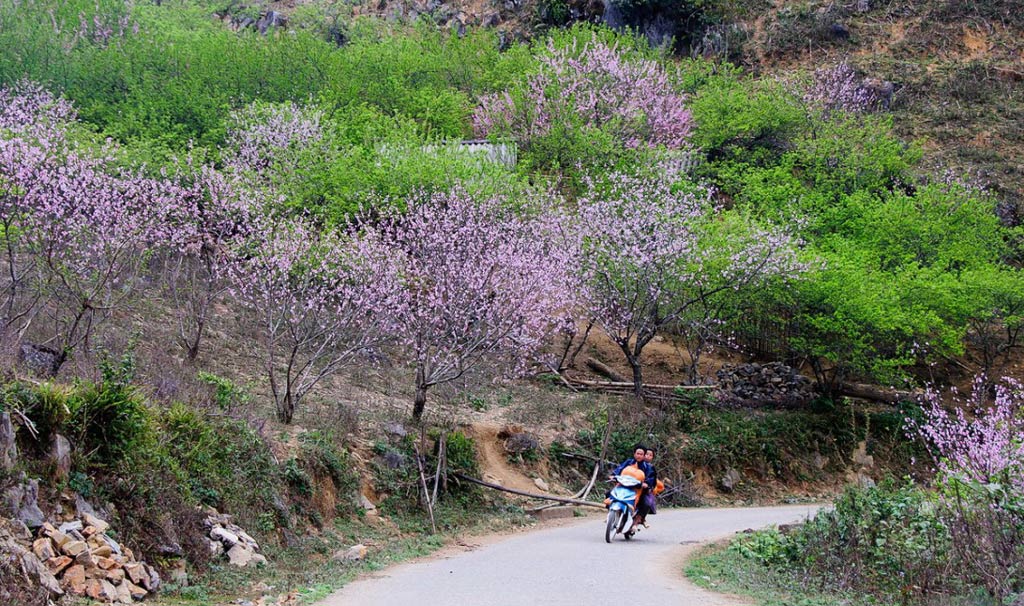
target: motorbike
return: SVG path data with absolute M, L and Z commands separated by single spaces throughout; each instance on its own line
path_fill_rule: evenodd
M 605 533 L 605 539 L 607 543 L 611 543 L 614 536 L 621 533 L 625 540 L 632 539 L 632 533 L 628 531 L 632 526 L 638 494 L 642 481 L 631 475 L 621 474 L 615 477 L 616 484 L 605 501 L 608 509 Z

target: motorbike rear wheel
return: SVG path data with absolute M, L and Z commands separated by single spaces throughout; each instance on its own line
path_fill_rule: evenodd
M 620 524 L 620 518 L 625 519 L 624 513 L 621 510 L 609 509 L 607 518 L 605 536 L 606 543 L 612 543 L 612 538 L 617 531 Z

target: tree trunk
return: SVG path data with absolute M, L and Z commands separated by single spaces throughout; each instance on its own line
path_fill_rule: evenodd
M 638 359 L 631 356 L 629 358 L 629 363 L 632 370 L 634 395 L 638 398 L 643 398 L 643 390 L 642 367 Z
M 196 323 L 196 331 L 193 339 L 186 341 L 187 358 L 188 362 L 195 362 L 198 357 L 201 341 L 205 327 L 205 319 L 198 319 Z
M 643 389 L 642 368 L 639 359 L 639 352 L 630 347 L 628 342 L 620 342 L 618 344 L 632 370 L 633 386 L 634 395 L 641 400 L 643 396 Z M 637 346 L 636 349 L 639 350 L 641 346 Z
M 295 407 L 293 395 L 289 389 L 284 395 L 278 406 L 278 419 L 281 423 L 288 424 L 292 422 Z
M 422 368 L 417 368 L 416 389 L 412 416 L 415 421 L 420 421 L 425 408 L 427 396 L 427 387 L 424 373 Z

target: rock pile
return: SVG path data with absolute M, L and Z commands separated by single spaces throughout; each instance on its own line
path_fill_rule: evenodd
M 130 604 L 134 601 L 141 600 L 158 589 L 161 581 L 157 572 L 144 562 L 137 561 L 133 553 L 106 534 L 109 524 L 95 516 L 84 512 L 81 517 L 56 527 L 49 523 L 42 524 L 34 536 L 21 521 L 11 521 L 0 535 L 0 551 L 17 558 L 33 582 L 44 588 L 54 597 L 67 593 L 108 603 Z
M 767 403 L 789 405 L 806 403 L 815 397 L 811 388 L 812 380 L 798 373 L 791 367 L 779 362 L 765 364 L 752 363 L 736 365 L 724 365 L 716 374 L 719 384 L 719 401 L 727 402 L 731 401 L 746 404 L 763 404 Z
M 204 521 L 204 526 L 207 530 L 211 554 L 214 558 L 226 556 L 230 564 L 239 567 L 244 567 L 267 563 L 266 557 L 258 552 L 260 548 L 258 542 L 254 539 L 240 527 L 232 523 L 230 515 L 218 513 L 214 510 L 209 510 Z

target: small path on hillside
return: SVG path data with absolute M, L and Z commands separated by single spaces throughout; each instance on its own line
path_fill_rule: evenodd
M 508 463 L 507 456 L 502 442 L 497 436 L 500 430 L 494 426 L 479 424 L 475 424 L 470 427 L 470 432 L 478 451 L 478 463 L 485 480 L 495 482 L 509 488 L 536 493 L 540 492 L 532 479 L 514 468 Z
M 703 590 L 688 582 L 681 573 L 685 558 L 696 546 L 745 529 L 799 521 L 813 514 L 818 506 L 806 505 L 784 507 L 669 510 L 651 518 L 651 527 L 629 542 L 618 539 L 607 545 L 603 539 L 604 517 L 595 515 L 562 527 L 538 530 L 460 552 L 445 551 L 435 558 L 396 566 L 354 582 L 317 604 L 320 606 L 453 606 L 574 606 L 624 599 L 630 587 L 643 586 L 644 603 L 698 606 L 733 606 L 744 603 L 736 598 Z

